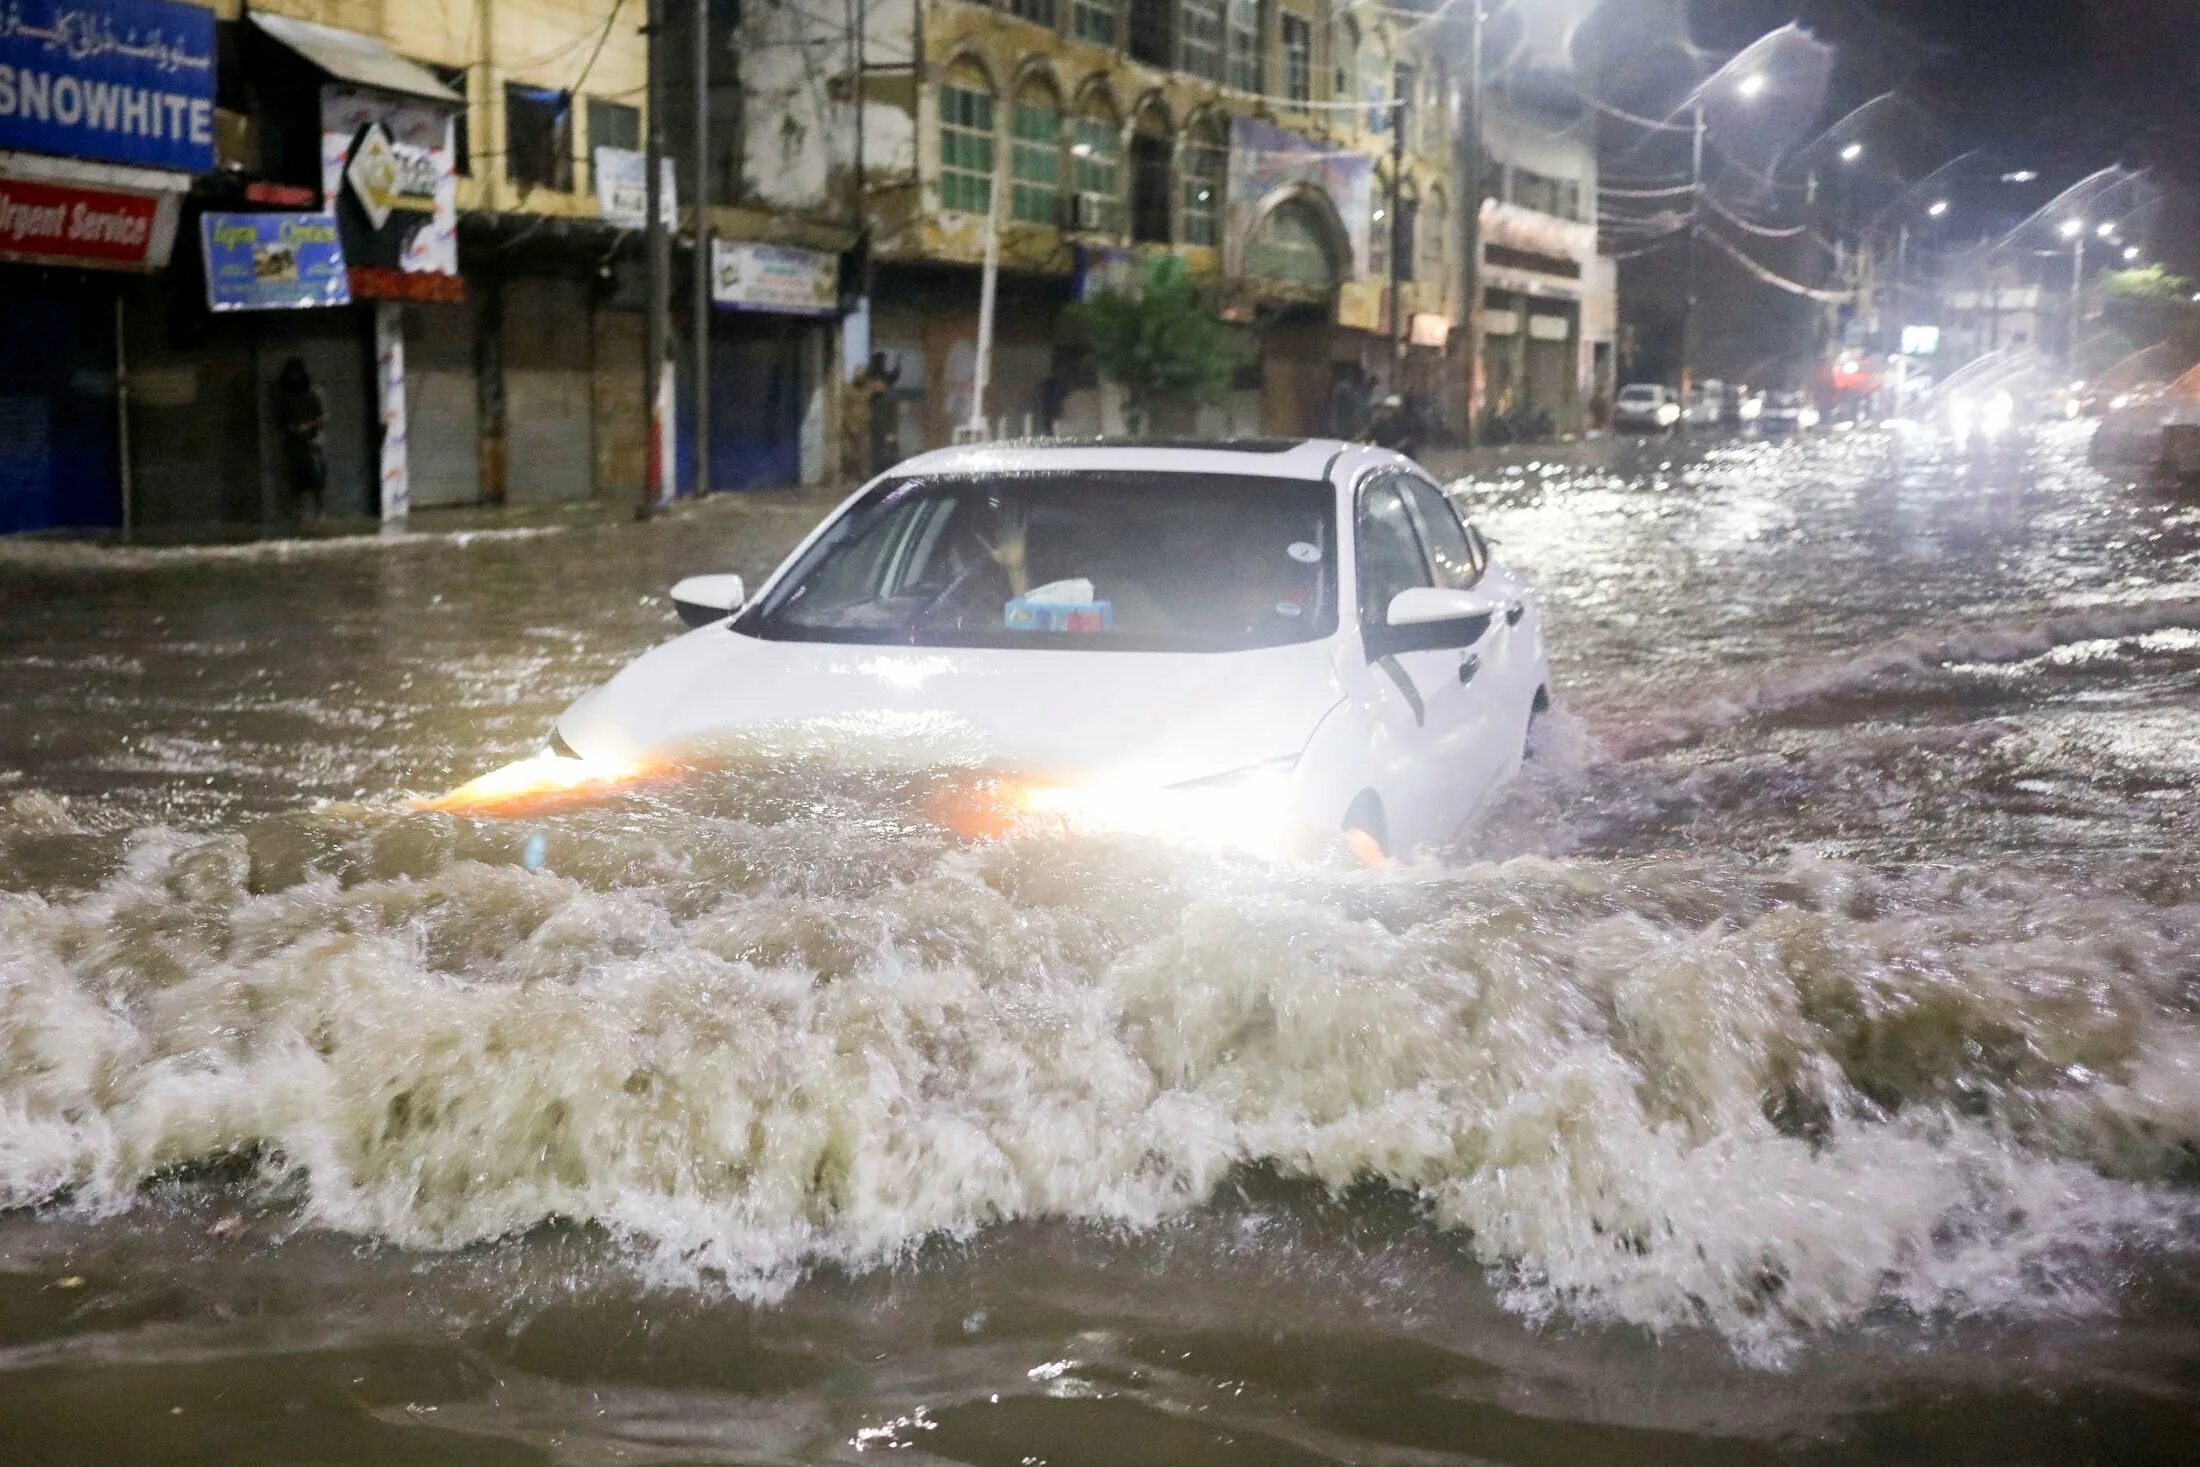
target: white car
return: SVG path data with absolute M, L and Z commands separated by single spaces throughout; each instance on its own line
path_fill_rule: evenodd
M 1212 446 L 974 446 L 931 453 L 908 461 L 856 493 L 807 538 L 751 600 L 736 576 L 695 576 L 672 590 L 693 630 L 644 654 L 560 715 L 544 759 L 573 771 L 632 768 L 735 732 L 823 721 L 916 732 L 946 722 L 971 734 L 995 792 L 1012 791 L 1011 817 L 1051 817 L 1079 825 L 1215 835 L 1231 843 L 1305 850 L 1310 836 L 1396 857 L 1446 843 L 1522 762 L 1531 719 L 1550 697 L 1542 628 L 1532 596 L 1422 469 L 1394 452 L 1328 441 Z
M 1613 427 L 1620 431 L 1657 433 L 1671 430 L 1681 422 L 1684 409 L 1672 389 L 1658 384 L 1631 384 L 1622 388 L 1614 402 Z

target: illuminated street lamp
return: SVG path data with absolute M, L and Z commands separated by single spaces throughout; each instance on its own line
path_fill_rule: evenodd
M 2105 221 L 2098 225 L 2095 232 L 2097 236 L 2106 239 L 2115 233 L 2116 226 L 2115 221 Z
M 1750 73 L 1742 78 L 1737 85 L 1737 90 L 1743 98 L 1754 98 L 1762 94 L 1766 89 L 1767 81 L 1762 73 Z
M 2085 227 L 2085 222 L 2081 219 L 2071 219 L 2064 222 L 2060 227 L 2061 234 L 2066 238 L 2074 239 L 2082 233 Z
M 2129 246 L 2123 252 L 2123 258 L 2126 263 L 2136 262 L 2140 256 L 2141 252 L 2137 246 Z
M 1944 198 L 1933 202 L 1927 209 L 1928 216 L 1936 219 L 1942 217 L 1948 212 L 1950 205 Z
M 1862 156 L 1864 150 L 1862 142 L 1850 142 L 1840 150 L 1839 157 L 1844 163 L 1852 163 L 1856 161 Z
M 2001 177 L 2001 182 L 2016 184 L 2029 183 L 2037 180 L 2039 175 L 2036 171 L 2025 169 L 2004 173 Z

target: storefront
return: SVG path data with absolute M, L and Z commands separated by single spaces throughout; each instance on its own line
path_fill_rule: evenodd
M 109 46 L 80 45 L 70 7 L 59 0 L 12 0 L 0 39 L 0 67 L 10 83 L 0 95 L 0 358 L 0 532 L 129 525 L 132 509 L 122 317 L 129 298 L 168 265 L 191 175 L 211 166 L 215 34 L 210 10 L 166 0 L 112 0 L 102 17 Z
M 830 253 L 762 243 L 716 239 L 712 241 L 710 485 L 714 490 L 762 489 L 821 483 L 837 469 L 827 436 L 835 416 L 831 391 L 839 309 L 839 256 Z M 693 437 L 683 430 L 683 450 Z

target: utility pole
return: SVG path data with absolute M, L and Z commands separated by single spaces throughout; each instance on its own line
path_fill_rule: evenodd
M 962 441 L 984 442 L 990 435 L 985 408 L 990 381 L 999 262 L 999 218 L 1002 196 L 1006 191 L 1000 168 L 996 165 L 989 200 L 982 267 L 980 309 L 971 412 L 962 432 Z
M 662 194 L 664 90 L 660 64 L 665 0 L 648 0 L 646 33 L 645 211 L 645 246 L 647 262 L 644 393 L 648 438 L 643 489 L 636 517 L 647 520 L 665 494 L 668 478 L 666 425 L 661 421 L 661 389 L 667 342 L 667 285 L 669 254 Z
M 1698 262 L 1706 120 L 1704 99 L 1699 95 L 1694 104 L 1693 123 L 1690 208 L 1686 242 L 1685 287 L 1680 388 L 1684 412 L 1693 383 L 1695 351 L 1695 321 L 1698 305 Z
M 1483 19 L 1482 0 L 1469 0 L 1468 72 L 1465 105 L 1456 152 L 1463 178 L 1454 196 L 1461 201 L 1463 233 L 1463 296 L 1461 312 L 1465 342 L 1464 385 L 1466 399 L 1464 441 L 1471 449 L 1479 438 L 1476 411 L 1484 343 L 1482 328 L 1482 255 L 1481 210 L 1483 198 Z
M 1400 81 L 1399 69 L 1393 68 L 1393 101 L 1390 108 L 1391 138 L 1391 169 L 1386 211 L 1386 221 L 1389 233 L 1388 266 L 1388 329 L 1392 357 L 1390 391 L 1402 394 L 1405 359 L 1401 290 L 1403 272 L 1400 206 L 1407 102 Z
M 692 424 L 694 468 L 693 490 L 698 496 L 710 492 L 710 354 L 714 264 L 711 239 L 708 128 L 710 59 L 709 0 L 694 0 L 692 189 L 695 221 L 692 296 Z
M 2086 232 L 2082 227 L 2075 236 L 2073 272 L 2069 303 L 2069 321 L 2067 334 L 2065 364 L 2067 368 L 2074 368 L 2079 337 L 2084 267 L 2086 248 Z

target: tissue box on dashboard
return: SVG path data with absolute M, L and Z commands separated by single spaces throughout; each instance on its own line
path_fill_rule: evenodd
M 1006 603 L 1004 615 L 1005 626 L 1010 630 L 1037 632 L 1088 632 L 1113 630 L 1112 603 L 1106 600 L 1078 602 L 1037 601 L 1020 597 Z

